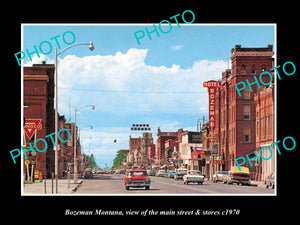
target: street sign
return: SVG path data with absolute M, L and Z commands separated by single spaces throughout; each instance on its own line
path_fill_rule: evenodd
M 39 178 L 39 170 L 34 170 L 34 178 L 37 179 Z
M 25 133 L 28 138 L 31 139 L 36 130 L 40 130 L 42 129 L 42 125 L 41 123 L 42 119 L 27 119 L 25 120 L 24 131 Z
M 25 162 L 24 162 L 27 167 L 30 163 L 30 160 L 29 159 L 25 159 Z

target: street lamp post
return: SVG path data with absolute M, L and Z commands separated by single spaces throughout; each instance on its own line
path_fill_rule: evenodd
M 77 109 L 75 108 L 74 125 L 74 183 L 78 182 L 77 181 L 77 158 L 76 160 L 77 155 L 76 150 L 77 146 L 76 127 L 76 115 L 77 111 L 78 111 L 83 108 L 87 107 L 91 107 L 94 111 L 95 107 L 95 105 L 85 105 L 83 106 L 82 106 Z
M 72 45 L 62 50 L 61 52 L 57 53 L 57 48 L 55 48 L 55 73 L 54 82 L 55 88 L 54 92 L 55 98 L 54 96 L 55 104 L 55 145 L 53 149 L 55 152 L 55 176 L 56 182 L 57 184 L 58 172 L 58 162 L 57 151 L 59 150 L 58 147 L 58 76 L 57 61 L 57 57 L 64 52 L 69 49 L 76 46 L 83 45 L 89 45 L 89 48 L 91 51 L 94 50 L 94 46 L 92 41 L 91 41 L 87 43 L 81 43 Z M 56 188 L 56 194 L 57 192 L 57 186 Z
M 79 134 L 80 144 L 81 142 L 81 138 L 80 131 L 84 129 L 84 128 L 88 128 L 89 127 L 91 129 L 93 129 L 93 126 L 91 125 L 87 125 L 89 126 L 86 126 L 79 128 Z M 82 162 L 80 168 L 81 168 L 80 171 L 84 170 L 83 169 L 83 167 L 85 168 L 85 166 L 83 166 L 82 166 Z M 85 157 L 84 159 L 84 165 L 85 165 Z M 89 138 L 92 139 L 92 137 Z M 83 148 L 82 144 L 81 145 Z M 90 146 L 90 143 L 89 144 Z

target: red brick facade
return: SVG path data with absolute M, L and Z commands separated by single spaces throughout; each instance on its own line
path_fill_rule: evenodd
M 165 142 L 168 140 L 175 140 L 177 137 L 177 132 L 161 132 L 160 128 L 158 128 L 157 136 L 156 153 L 156 158 L 160 160 L 163 159 L 165 159 Z
M 42 172 L 43 176 L 51 176 L 51 174 L 54 170 L 54 154 L 52 141 L 49 139 L 45 139 L 45 136 L 54 132 L 54 100 L 53 102 L 54 94 L 54 65 L 34 65 L 31 67 L 24 67 L 24 85 L 23 89 L 24 95 L 24 115 L 23 113 L 25 119 L 41 119 L 42 129 L 36 131 L 36 137 L 32 137 L 30 141 L 25 135 L 24 140 L 27 147 L 29 142 L 34 146 L 34 141 L 40 138 L 47 140 L 48 150 L 43 152 L 37 152 L 35 156 L 28 156 L 31 154 L 27 151 L 27 155 L 30 160 L 34 159 L 36 163 L 35 168 Z M 44 149 L 45 145 L 41 140 L 37 144 L 38 149 Z M 24 167 L 24 173 L 25 171 L 25 165 Z
M 257 155 L 261 155 L 259 153 L 261 147 L 269 145 L 275 142 L 274 116 L 274 85 L 272 85 L 265 87 L 260 91 L 256 93 L 254 97 L 256 109 L 256 147 Z M 256 180 L 264 180 L 269 174 L 275 170 L 275 157 L 273 157 L 269 160 L 264 160 L 260 159 L 261 163 L 256 165 Z M 261 153 L 266 159 L 267 157 L 263 154 L 269 155 L 268 150 L 265 154 L 264 149 Z M 274 150 L 274 146 L 270 146 L 272 147 L 274 156 L 276 151 Z
M 239 45 L 236 45 L 231 52 L 230 58 L 232 61 L 232 70 L 226 70 L 222 75 L 221 87 L 216 94 L 216 109 L 215 113 L 216 117 L 216 127 L 214 132 L 218 134 L 219 140 L 219 153 L 224 163 L 219 169 L 228 170 L 235 165 L 234 159 L 253 152 L 256 148 L 256 127 L 255 123 L 256 119 L 256 112 L 255 108 L 254 95 L 258 92 L 259 88 L 256 83 L 252 84 L 255 81 L 254 76 L 255 74 L 259 81 L 259 76 L 262 71 L 269 71 L 273 66 L 273 53 L 271 44 L 264 48 L 243 48 Z M 241 96 L 238 95 L 235 84 L 241 82 L 245 82 L 246 88 L 241 91 Z M 263 75 L 261 78 L 263 82 L 268 83 L 271 78 L 267 75 Z M 252 91 L 249 89 L 246 80 L 247 79 L 251 85 Z M 259 84 L 261 89 L 263 85 Z
M 24 133 L 24 145 L 28 148 L 30 142 L 33 147 L 36 140 L 40 138 L 46 140 L 48 146 L 44 152 L 39 152 L 34 149 L 36 156 L 35 156 L 28 151 L 27 156 L 30 161 L 34 160 L 35 164 L 34 169 L 42 173 L 42 177 L 51 177 L 55 170 L 55 153 L 53 150 L 53 143 L 50 137 L 46 137 L 46 136 L 55 132 L 55 122 L 54 99 L 54 65 L 50 64 L 35 64 L 31 67 L 25 67 L 23 72 L 24 80 L 23 94 L 24 96 L 24 119 L 41 119 L 42 129 L 36 131 L 36 134 L 30 140 Z M 69 129 L 71 136 L 70 140 L 67 142 L 62 142 L 58 140 L 58 143 L 60 151 L 57 152 L 58 160 L 58 175 L 59 179 L 63 175 L 62 170 L 69 171 L 73 174 L 74 160 L 73 156 L 74 152 L 74 123 L 66 124 L 65 116 L 59 116 L 58 125 L 58 130 L 65 128 Z M 37 141 L 37 148 L 41 150 L 45 149 L 45 145 L 43 141 Z M 68 139 L 68 135 L 66 131 L 59 132 L 63 141 Z M 77 140 L 77 155 L 80 159 L 81 151 L 80 142 Z M 78 171 L 81 171 L 80 162 L 78 160 Z M 26 173 L 26 167 L 23 162 L 24 173 Z M 52 135 L 53 141 L 54 139 L 54 135 Z

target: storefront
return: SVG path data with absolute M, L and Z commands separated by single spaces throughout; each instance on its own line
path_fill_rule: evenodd
M 201 173 L 205 175 L 207 170 L 205 164 L 206 166 L 206 160 L 210 155 L 210 151 L 203 150 L 200 148 L 194 147 L 193 149 L 192 147 L 191 160 L 191 169 L 193 170 L 197 170 L 201 171 Z

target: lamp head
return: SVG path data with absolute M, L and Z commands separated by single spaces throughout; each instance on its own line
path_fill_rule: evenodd
M 95 105 L 91 105 L 91 107 L 94 111 L 95 108 Z
M 90 51 L 93 51 L 94 50 L 94 46 L 92 41 L 89 42 L 89 47 Z

